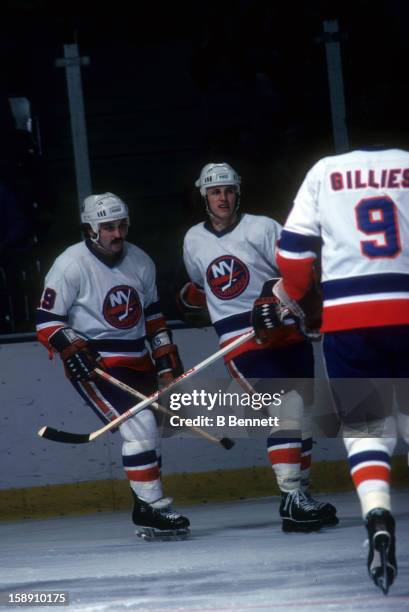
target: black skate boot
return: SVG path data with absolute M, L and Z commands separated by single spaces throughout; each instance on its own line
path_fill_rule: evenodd
M 395 522 L 393 517 L 390 512 L 382 508 L 375 508 L 368 513 L 365 518 L 365 523 L 368 533 L 369 542 L 368 565 L 368 571 L 376 586 L 378 586 L 383 592 L 386 595 L 397 574 L 397 564 L 395 554 Z
M 132 519 L 137 528 L 136 535 L 147 541 L 158 541 L 179 540 L 188 538 L 190 534 L 189 528 L 190 523 L 188 519 L 180 514 L 171 510 L 170 506 L 162 503 L 163 498 L 154 503 L 150 504 L 140 499 L 133 492 L 134 503 L 134 507 L 132 515 Z
M 338 524 L 339 520 L 336 515 L 337 511 L 336 507 L 330 503 L 326 502 L 321 502 L 313 498 L 309 492 L 305 490 L 304 494 L 312 506 L 314 510 L 318 513 L 322 521 L 325 526 L 333 526 Z
M 324 523 L 314 505 L 306 495 L 300 490 L 290 492 L 286 493 L 282 492 L 282 498 L 279 511 L 282 521 L 282 530 L 285 532 L 291 532 L 295 531 L 302 532 L 316 531 L 323 527 Z

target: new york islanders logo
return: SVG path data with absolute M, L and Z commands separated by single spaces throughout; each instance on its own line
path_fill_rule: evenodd
M 211 290 L 219 299 L 226 300 L 232 299 L 240 295 L 246 288 L 249 282 L 249 271 L 245 264 L 236 257 L 229 255 L 224 255 L 219 257 L 209 264 L 206 274 L 208 284 Z
M 142 307 L 137 293 L 135 289 L 126 285 L 120 285 L 110 289 L 104 300 L 103 307 L 103 314 L 108 323 L 114 327 L 120 329 L 128 329 L 136 325 L 141 317 L 142 311 Z

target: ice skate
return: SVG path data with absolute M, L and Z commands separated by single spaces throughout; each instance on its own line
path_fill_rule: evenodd
M 369 543 L 368 566 L 368 571 L 370 576 L 374 582 L 383 592 L 386 595 L 397 574 L 397 564 L 395 554 L 395 522 L 393 517 L 390 512 L 382 508 L 375 508 L 366 515 L 365 523 L 368 533 Z
M 158 541 L 181 540 L 188 538 L 190 534 L 189 528 L 190 523 L 188 519 L 170 508 L 171 498 L 162 498 L 150 504 L 133 495 L 134 499 L 134 507 L 132 517 L 133 522 L 137 526 L 136 535 L 141 538 L 147 541 Z
M 337 510 L 333 504 L 326 502 L 321 502 L 313 498 L 309 492 L 305 490 L 304 494 L 313 508 L 319 515 L 322 521 L 325 526 L 333 526 L 338 524 L 339 520 L 336 514 Z
M 323 520 L 308 496 L 300 490 L 289 492 L 282 492 L 282 498 L 279 511 L 282 521 L 282 531 L 289 532 L 295 531 L 304 532 L 314 531 L 318 530 L 324 526 Z

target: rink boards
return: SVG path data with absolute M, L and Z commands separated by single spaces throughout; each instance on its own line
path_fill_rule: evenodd
M 107 434 L 90 444 L 75 446 L 55 443 L 40 438 L 35 434 L 44 424 L 79 433 L 92 431 L 99 426 L 99 422 L 89 408 L 83 404 L 64 376 L 59 358 L 50 362 L 44 348 L 35 341 L 0 344 L 0 381 L 2 402 L 0 440 L 2 471 L 0 483 L 0 519 L 35 517 L 125 509 L 130 506 L 129 487 L 124 478 L 121 459 L 121 440 L 119 434 Z M 163 440 L 163 477 L 167 494 L 172 494 L 179 503 L 193 503 L 220 500 L 224 501 L 270 495 L 278 493 L 266 457 L 265 439 L 261 438 L 238 438 L 233 450 L 227 451 L 219 445 L 191 435 L 180 434 Z M 350 490 L 351 484 L 345 461 L 342 442 L 338 439 L 318 438 L 313 451 L 313 483 L 317 491 Z M 213 329 L 177 329 L 174 333 L 186 368 L 194 365 L 217 349 L 217 340 Z M 407 483 L 406 458 L 402 455 L 404 448 L 399 446 L 394 461 L 394 484 Z M 217 378 L 226 376 L 223 362 L 218 362 L 207 369 L 206 376 Z

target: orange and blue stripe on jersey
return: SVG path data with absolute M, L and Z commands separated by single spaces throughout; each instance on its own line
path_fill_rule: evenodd
M 323 298 L 323 314 L 321 331 L 325 332 L 372 327 L 409 324 L 409 274 L 386 272 L 374 274 L 365 274 L 349 277 L 329 279 L 322 282 Z M 302 298 L 312 281 L 314 264 L 319 240 L 314 236 L 303 236 L 287 230 L 283 230 L 279 243 L 277 262 L 284 281 L 285 290 L 294 299 L 298 300 Z
M 54 352 L 49 343 L 49 338 L 53 333 L 59 329 L 67 326 L 68 322 L 68 316 L 57 315 L 53 313 L 45 311 L 39 308 L 36 310 L 36 328 L 38 341 L 47 349 L 51 360 L 54 356 Z
M 322 331 L 334 331 L 394 325 L 404 325 L 409 324 L 409 274 L 395 273 L 374 274 L 329 280 L 322 283 L 324 312 Z
M 278 244 L 276 258 L 277 264 L 283 277 L 284 287 L 288 295 L 297 301 L 302 298 L 308 290 L 314 279 L 314 265 L 321 242 L 321 238 L 314 236 L 306 236 L 283 229 Z
M 304 340 L 296 325 L 290 325 L 278 327 L 268 340 L 260 344 L 254 339 L 249 340 L 225 355 L 224 360 L 226 363 L 248 351 L 255 351 L 264 350 L 268 348 L 277 348 L 300 342 Z M 214 323 L 215 330 L 219 337 L 221 349 L 240 336 L 252 330 L 251 319 L 251 310 L 228 316 Z

